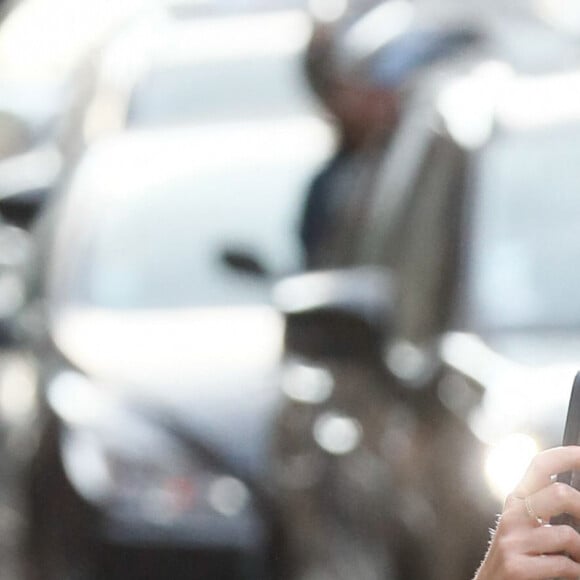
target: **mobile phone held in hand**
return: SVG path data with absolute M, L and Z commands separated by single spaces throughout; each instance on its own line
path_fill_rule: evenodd
M 577 372 L 573 382 L 567 414 L 562 443 L 564 446 L 571 445 L 580 445 L 580 372 Z M 557 481 L 565 483 L 580 490 L 580 471 L 568 471 L 557 475 Z M 550 524 L 566 524 L 573 527 L 580 533 L 580 523 L 568 514 L 564 513 L 550 519 Z
M 564 446 L 571 445 L 580 445 L 580 370 L 575 376 L 572 388 L 562 443 Z

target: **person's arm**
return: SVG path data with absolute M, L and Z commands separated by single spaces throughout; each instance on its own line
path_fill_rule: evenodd
M 493 533 L 487 553 L 473 580 L 546 580 L 556 578 L 580 579 L 580 535 L 569 525 L 549 525 L 550 518 L 565 512 L 580 520 L 580 492 L 565 484 L 553 481 L 555 474 L 580 469 L 580 447 L 571 446 L 553 448 L 538 454 L 532 462 L 521 482 L 507 498 L 496 529 Z

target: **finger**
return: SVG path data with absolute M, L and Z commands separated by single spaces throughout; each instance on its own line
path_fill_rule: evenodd
M 548 578 L 565 578 L 575 580 L 580 577 L 580 564 L 564 555 L 546 555 L 530 557 L 522 560 L 514 574 L 509 576 L 515 578 L 526 578 L 526 580 L 545 580 Z
M 566 484 L 555 482 L 531 495 L 523 502 L 525 511 L 531 519 L 538 517 L 547 522 L 554 516 L 564 513 L 567 513 L 580 520 L 580 491 Z
M 518 548 L 521 552 L 530 555 L 552 554 L 565 553 L 575 561 L 580 563 L 580 535 L 572 527 L 565 525 L 557 526 L 545 526 L 537 528 L 526 534 L 522 534 L 518 542 Z
M 513 495 L 520 497 L 528 496 L 550 484 L 554 475 L 568 471 L 580 469 L 580 446 L 565 446 L 552 448 L 539 453 L 534 457 L 523 478 L 514 491 Z
M 536 528 L 538 525 L 536 518 L 530 514 L 526 505 L 526 498 L 519 497 L 511 494 L 506 497 L 503 511 L 501 515 L 500 522 L 503 528 L 508 525 L 515 525 L 519 526 L 523 525 L 528 528 Z M 528 496 L 527 501 L 531 503 L 531 496 Z

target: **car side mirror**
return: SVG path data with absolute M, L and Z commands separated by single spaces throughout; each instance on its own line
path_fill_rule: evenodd
M 56 185 L 61 172 L 62 164 L 62 157 L 55 147 L 48 146 L 38 148 L 16 156 L 0 161 L 0 213 L 5 220 L 12 225 L 25 229 L 29 229 Z
M 284 279 L 275 285 L 273 293 L 274 303 L 284 315 L 286 323 L 285 344 L 286 349 L 296 354 L 311 358 L 339 357 L 349 359 L 381 358 L 384 342 L 390 339 L 393 332 L 393 316 L 395 305 L 395 286 L 392 274 L 388 270 L 372 267 L 341 270 L 307 273 Z

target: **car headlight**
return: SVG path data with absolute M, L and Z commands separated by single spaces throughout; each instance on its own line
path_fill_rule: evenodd
M 75 373 L 60 374 L 49 386 L 49 400 L 54 410 L 59 413 L 64 425 L 61 440 L 62 459 L 66 474 L 77 491 L 88 500 L 99 505 L 117 517 L 171 523 L 184 517 L 208 515 L 230 517 L 240 515 L 250 506 L 250 493 L 242 481 L 228 474 L 221 473 L 159 426 L 122 406 L 118 401 L 108 399 L 84 377 Z
M 499 439 L 496 443 L 490 446 L 485 462 L 485 473 L 487 481 L 494 495 L 501 501 L 514 489 L 523 476 L 530 462 L 539 449 L 539 445 L 533 437 L 522 433 L 513 433 Z

